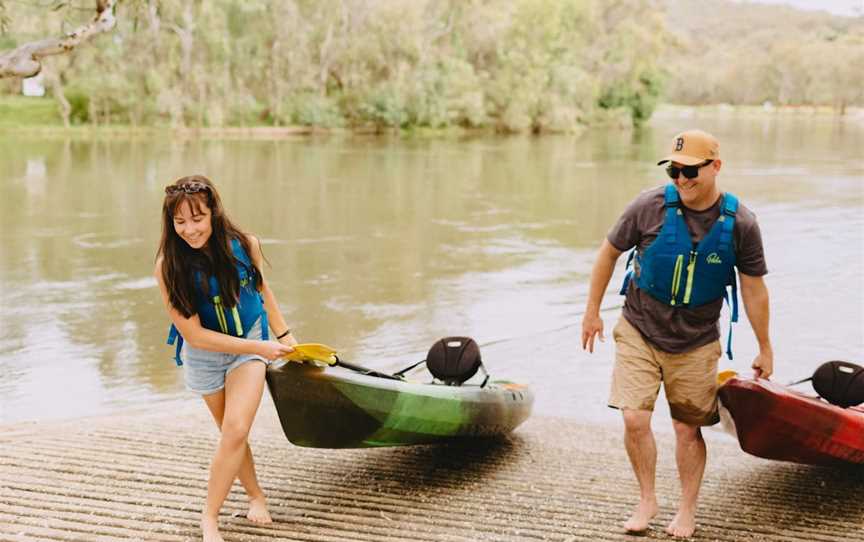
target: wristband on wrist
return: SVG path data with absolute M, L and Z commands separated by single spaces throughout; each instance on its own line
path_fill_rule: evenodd
M 285 331 L 285 332 L 281 334 L 276 337 L 277 339 L 278 340 L 283 338 L 292 333 L 290 328 Z

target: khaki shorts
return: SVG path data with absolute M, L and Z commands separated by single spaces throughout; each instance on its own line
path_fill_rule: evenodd
M 637 329 L 622 316 L 612 332 L 616 345 L 616 359 L 613 373 L 609 405 L 614 408 L 652 411 L 662 382 L 673 419 L 692 425 L 707 426 L 719 422 L 717 402 L 717 385 L 716 381 L 718 361 L 722 353 L 722 348 L 719 340 L 697 348 L 689 352 L 676 354 L 664 352 L 648 344 Z

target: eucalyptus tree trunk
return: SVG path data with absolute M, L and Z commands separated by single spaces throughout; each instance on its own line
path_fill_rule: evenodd
M 71 124 L 70 120 L 71 112 L 71 105 L 64 93 L 60 75 L 52 69 L 45 69 L 44 76 L 59 107 L 59 111 L 65 128 L 69 128 Z
M 92 20 L 59 38 L 48 38 L 24 44 L 10 51 L 0 54 L 0 78 L 9 77 L 31 77 L 37 75 L 42 69 L 41 59 L 47 56 L 56 55 L 70 52 L 82 43 L 99 34 L 109 31 L 114 28 L 116 21 L 114 12 L 117 0 L 96 0 L 96 14 Z

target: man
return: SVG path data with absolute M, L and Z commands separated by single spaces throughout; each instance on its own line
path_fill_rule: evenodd
M 636 246 L 633 269 L 625 281 L 626 298 L 621 318 L 613 331 L 616 350 L 609 405 L 622 411 L 625 428 L 625 446 L 640 489 L 640 502 L 623 527 L 632 534 L 645 531 L 658 509 L 655 491 L 656 447 L 650 424 L 654 404 L 662 381 L 671 412 L 676 438 L 676 460 L 681 486 L 681 498 L 677 514 L 665 530 L 674 537 L 689 537 L 694 533 L 697 499 L 706 461 L 706 449 L 700 427 L 717 423 L 716 373 L 721 347 L 718 321 L 728 285 L 733 287 L 729 302 L 736 320 L 735 271 L 737 267 L 744 304 L 760 350 L 752 364 L 756 378 L 769 378 L 773 370 L 773 354 L 769 337 L 769 295 L 762 277 L 767 273 L 759 228 L 754 214 L 730 194 L 721 192 L 716 181 L 722 165 L 717 139 L 704 131 L 688 130 L 674 137 L 670 154 L 657 164 L 665 164 L 673 183 L 643 192 L 628 206 L 602 243 L 592 272 L 588 300 L 582 323 L 582 347 L 593 353 L 595 336 L 603 340 L 604 325 L 598 310 L 619 255 Z

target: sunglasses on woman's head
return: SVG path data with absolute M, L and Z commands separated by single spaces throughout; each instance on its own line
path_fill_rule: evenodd
M 184 192 L 188 194 L 192 194 L 209 190 L 209 186 L 201 182 L 190 182 L 179 185 L 172 185 L 166 186 L 165 191 L 166 195 L 172 195 L 180 192 Z
M 671 179 L 678 179 L 679 175 L 683 174 L 686 179 L 693 179 L 697 177 L 701 168 L 708 165 L 714 161 L 712 160 L 707 160 L 703 164 L 691 165 L 680 167 L 675 166 L 670 163 L 666 168 L 667 173 Z

